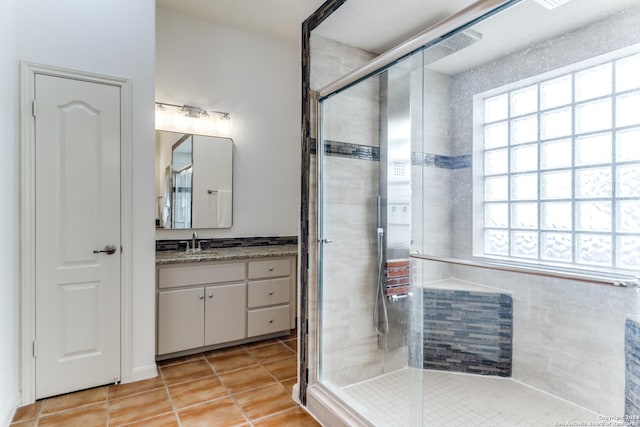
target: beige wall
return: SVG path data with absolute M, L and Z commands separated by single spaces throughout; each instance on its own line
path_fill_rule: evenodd
M 185 15 L 169 9 L 159 8 L 157 12 L 157 30 L 155 95 L 157 101 L 181 105 L 187 104 L 230 113 L 232 120 L 232 138 L 234 142 L 233 177 L 233 227 L 226 229 L 210 229 L 198 230 L 198 237 L 205 238 L 267 236 L 297 236 L 299 223 L 300 177 L 300 96 L 299 47 L 297 42 L 260 36 Z M 160 230 L 156 234 L 156 239 L 179 239 L 190 238 L 192 231 Z
M 15 27 L 15 11 L 17 0 L 0 1 L 0 91 L 3 95 L 0 99 L 0 138 L 2 142 L 2 156 L 0 156 L 0 191 L 5 201 L 5 208 L 0 213 L 0 233 L 3 237 L 3 244 L 0 248 L 0 292 L 3 296 L 0 300 L 0 379 L 0 426 L 8 425 L 19 400 L 19 294 L 20 290 L 18 265 L 19 247 L 18 233 L 19 215 L 18 211 L 19 201 L 18 172 L 19 158 L 18 149 L 18 59 L 16 50 Z

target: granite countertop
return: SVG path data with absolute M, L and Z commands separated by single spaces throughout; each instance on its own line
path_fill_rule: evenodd
M 297 254 L 297 245 L 290 245 L 255 246 L 211 249 L 196 252 L 174 251 L 160 251 L 156 252 L 156 265 L 187 263 L 232 260 L 252 258 L 260 258 L 290 256 Z

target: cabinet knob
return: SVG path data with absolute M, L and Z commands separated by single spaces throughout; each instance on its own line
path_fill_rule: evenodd
M 204 295 L 200 295 L 199 298 L 201 300 L 205 299 L 204 298 Z
M 271 297 L 273 295 L 273 291 L 269 291 L 268 295 L 269 294 Z
M 273 319 L 271 319 L 267 322 L 270 324 L 274 323 L 273 322 Z
M 275 269 L 273 267 L 269 267 L 269 271 L 271 272 Z
M 211 299 L 213 298 L 213 294 L 211 292 L 209 295 L 208 293 L 208 298 Z

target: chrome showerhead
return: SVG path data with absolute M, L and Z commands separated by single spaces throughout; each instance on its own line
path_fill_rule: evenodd
M 466 29 L 455 34 L 426 49 L 424 52 L 424 56 L 425 64 L 430 64 L 470 46 L 476 43 L 482 39 L 482 34 L 476 31 L 470 29 Z
M 571 0 L 533 0 L 535 1 L 546 8 L 550 10 L 551 10 L 562 5 L 562 4 L 566 3 Z
M 475 43 L 482 39 L 482 34 L 476 31 L 469 29 L 457 33 L 441 42 L 440 45 L 448 48 L 455 52 L 470 46 Z

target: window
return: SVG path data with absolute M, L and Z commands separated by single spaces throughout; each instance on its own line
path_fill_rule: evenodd
M 476 96 L 474 106 L 477 122 L 474 157 L 479 156 L 474 164 L 475 208 L 474 224 L 476 229 L 474 245 L 476 255 L 548 264 L 621 269 L 640 269 L 640 53 L 611 60 L 577 64 L 567 69 Z

